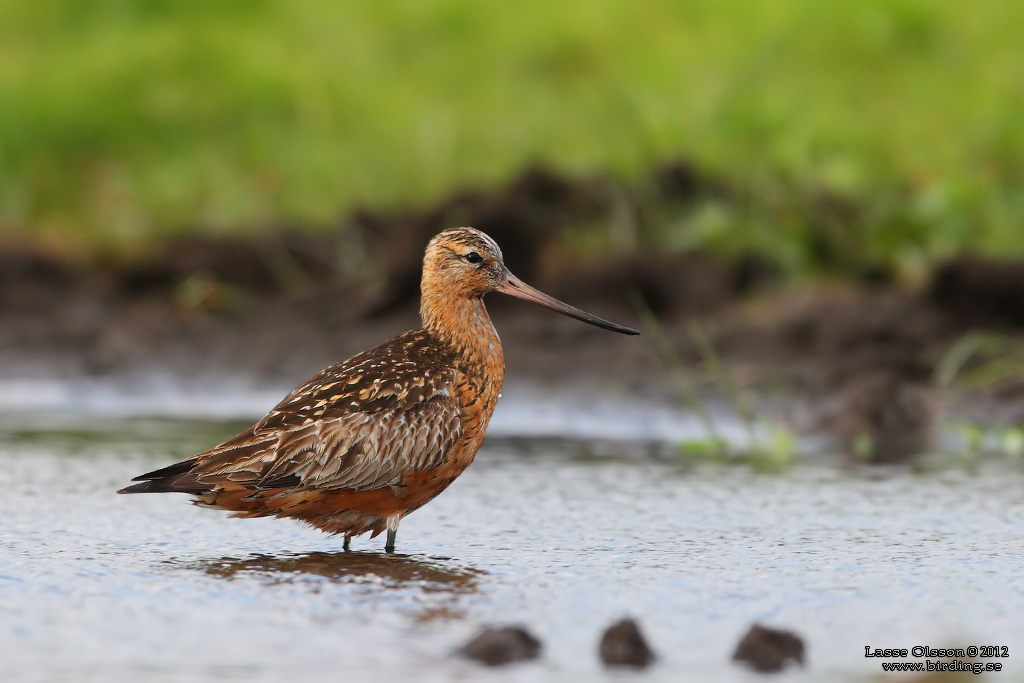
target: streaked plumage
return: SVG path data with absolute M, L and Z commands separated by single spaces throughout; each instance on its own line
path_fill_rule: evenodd
M 421 309 L 423 328 L 405 333 L 320 372 L 292 392 L 254 426 L 222 444 L 186 460 L 134 478 L 141 483 L 122 489 L 119 493 L 182 492 L 194 495 L 197 505 L 230 510 L 240 517 L 276 516 L 297 518 L 327 532 L 344 534 L 346 547 L 351 536 L 388 529 L 387 549 L 391 551 L 400 519 L 438 495 L 471 463 L 480 446 L 501 390 L 504 374 L 504 354 L 481 298 L 489 291 L 502 291 L 602 327 L 629 334 L 637 333 L 574 309 L 534 290 L 511 275 L 503 265 L 499 248 L 488 236 L 470 227 L 441 232 L 429 243 L 424 260 Z

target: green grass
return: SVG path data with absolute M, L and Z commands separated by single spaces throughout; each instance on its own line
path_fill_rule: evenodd
M 693 241 L 775 249 L 796 268 L 809 257 L 799 243 L 809 231 L 800 206 L 825 189 L 865 207 L 854 234 L 839 236 L 839 247 L 862 250 L 912 265 L 965 247 L 1020 254 L 1024 188 L 1024 58 L 1019 47 L 1024 4 L 1008 0 L 961 4 L 942 0 L 711 0 L 627 2 L 485 3 L 470 0 L 327 3 L 310 0 L 83 0 L 66 3 L 7 0 L 0 4 L 0 228 L 93 247 L 144 243 L 183 231 L 263 228 L 286 221 L 325 226 L 351 205 L 425 202 L 461 184 L 495 185 L 536 160 L 572 173 L 609 171 L 629 182 L 662 158 L 681 155 L 746 189 L 752 198 L 752 210 L 714 209 L 664 224 L 666 243 Z

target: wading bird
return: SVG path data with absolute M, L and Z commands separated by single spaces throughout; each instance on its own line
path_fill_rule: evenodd
M 421 329 L 409 331 L 320 372 L 294 390 L 253 427 L 211 449 L 183 461 L 134 478 L 139 482 L 118 493 L 181 492 L 193 495 L 196 505 L 233 511 L 237 517 L 293 517 L 329 533 L 343 534 L 346 550 L 352 537 L 371 531 L 373 538 L 387 529 L 386 551 L 393 552 L 400 519 L 437 496 L 470 465 L 479 449 L 501 391 L 504 375 L 504 354 L 483 302 L 485 293 L 500 292 L 531 301 L 568 316 L 616 332 L 633 335 L 638 332 L 578 310 L 523 283 L 506 269 L 499 247 L 489 236 L 469 227 L 439 232 L 426 247 L 421 284 Z

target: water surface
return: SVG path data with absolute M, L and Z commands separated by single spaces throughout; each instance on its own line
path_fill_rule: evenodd
M 622 444 L 596 448 L 569 441 L 488 441 L 474 465 L 438 499 L 402 522 L 395 556 L 382 554 L 383 539 L 358 538 L 346 554 L 340 540 L 288 520 L 239 520 L 188 505 L 184 495 L 115 496 L 132 475 L 178 460 L 231 434 L 237 425 L 174 421 L 98 419 L 55 431 L 9 419 L 0 426 L 0 520 L 0 653 L 5 681 L 277 681 L 622 680 L 598 667 L 595 647 L 602 628 L 626 614 L 638 618 L 661 660 L 636 680 L 752 681 L 753 675 L 729 663 L 738 636 L 755 620 L 797 630 L 808 642 L 809 667 L 776 680 L 861 680 L 881 672 L 877 663 L 863 658 L 863 647 L 966 644 L 1009 645 L 1011 655 L 999 680 L 1023 679 L 1024 583 L 1021 466 L 1001 458 L 975 465 L 850 472 L 824 456 L 775 475 L 651 454 L 651 450 Z M 447 656 L 484 624 L 524 624 L 545 642 L 541 661 L 492 671 Z

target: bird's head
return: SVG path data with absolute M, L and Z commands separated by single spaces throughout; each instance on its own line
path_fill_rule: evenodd
M 433 306 L 438 298 L 451 297 L 474 298 L 492 292 L 500 292 L 535 303 L 578 320 L 619 333 L 635 335 L 637 331 L 597 317 L 555 299 L 528 285 L 512 274 L 504 265 L 500 248 L 487 234 L 473 228 L 463 227 L 446 230 L 435 236 L 428 244 L 424 260 L 423 277 L 421 288 L 425 304 L 429 300 Z
M 508 272 L 503 262 L 501 250 L 487 234 L 473 228 L 463 227 L 443 231 L 434 237 L 428 244 L 424 260 L 423 275 L 424 286 L 439 287 L 452 296 L 473 297 L 499 290 L 506 280 Z

